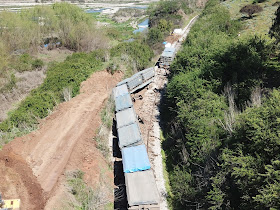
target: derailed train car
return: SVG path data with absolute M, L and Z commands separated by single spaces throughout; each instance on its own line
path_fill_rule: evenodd
M 126 85 L 130 93 L 132 93 L 146 86 L 153 81 L 153 79 L 155 75 L 155 68 L 153 67 L 149 67 L 151 68 L 146 69 L 135 74 L 131 77 L 124 80 L 117 84 L 117 86 Z
M 116 111 L 117 133 L 118 131 L 119 147 L 121 150 L 126 189 L 128 205 L 128 209 L 141 209 L 160 210 L 159 206 L 160 198 L 153 173 L 148 156 L 145 144 L 143 142 L 137 118 L 133 105 L 130 94 L 139 89 L 143 88 L 151 82 L 155 75 L 155 70 L 153 66 L 152 68 L 146 69 L 119 83 L 114 90 L 114 95 Z

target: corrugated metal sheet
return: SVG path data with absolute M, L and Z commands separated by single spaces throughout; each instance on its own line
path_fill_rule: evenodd
M 159 204 L 160 199 L 155 180 L 152 170 L 147 170 L 145 171 L 141 171 L 133 173 L 125 173 L 125 179 L 128 202 L 130 206 L 153 204 Z
M 121 127 L 119 130 L 118 128 L 119 146 L 121 148 L 138 143 L 142 142 L 140 131 L 138 124 L 139 123 L 133 123 L 133 124 L 127 126 Z
M 117 86 L 124 85 L 122 84 L 127 84 L 127 82 L 131 79 L 129 78 L 126 79 L 118 83 Z
M 155 72 L 154 67 L 153 67 L 146 69 L 142 71 L 142 74 L 145 81 L 155 76 Z
M 126 109 L 116 113 L 117 127 L 117 128 L 121 128 L 121 127 L 129 125 L 134 123 L 137 122 L 136 116 L 135 112 L 133 108 L 129 108 L 127 109 Z
M 124 173 L 131 173 L 133 172 L 146 170 L 151 168 L 151 167 L 146 149 L 145 144 L 131 147 L 126 147 L 122 149 L 122 155 L 123 167 Z
M 129 93 L 125 94 L 127 95 L 122 95 L 116 98 L 115 99 L 115 103 L 116 111 L 118 112 L 125 109 L 132 107 L 133 105 L 131 98 Z
M 138 86 L 142 84 L 143 81 L 142 76 L 139 71 L 138 73 L 132 76 L 128 82 L 127 85 L 129 89 L 130 90 L 131 90 Z
M 115 98 L 119 97 L 120 96 L 128 94 L 129 92 L 126 84 L 121 84 L 123 85 L 118 86 L 113 89 L 114 97 Z

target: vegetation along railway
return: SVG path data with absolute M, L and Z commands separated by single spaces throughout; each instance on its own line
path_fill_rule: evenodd
M 130 94 L 145 87 L 153 81 L 156 75 L 155 73 L 156 67 L 151 67 L 139 72 L 117 84 L 113 91 L 115 105 L 118 139 L 118 144 L 122 154 L 122 158 L 123 170 L 125 178 L 126 191 L 128 204 L 128 209 L 160 209 L 160 196 L 157 187 L 154 175 L 149 159 L 146 146 L 142 140 L 140 128 L 138 122 L 140 119 L 136 114 L 133 105 L 134 98 L 132 98 Z M 170 47 L 166 47 L 160 57 L 158 64 L 160 68 L 168 69 L 175 56 L 176 52 L 184 39 L 182 37 L 186 37 L 186 33 L 188 33 L 189 28 L 198 16 L 193 18 L 185 29 L 183 34 L 180 40 Z

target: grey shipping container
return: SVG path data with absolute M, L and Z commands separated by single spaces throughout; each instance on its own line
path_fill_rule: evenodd
M 134 75 L 133 75 L 128 82 L 127 85 L 130 91 L 136 87 L 142 84 L 143 82 L 142 75 L 138 73 Z
M 115 103 L 116 111 L 118 112 L 125 109 L 132 107 L 133 105 L 131 98 L 129 93 L 127 93 L 127 94 L 119 96 L 115 98 Z
M 121 127 L 129 125 L 134 123 L 137 122 L 136 115 L 134 110 L 132 106 L 131 108 L 126 109 L 116 113 L 117 127 L 117 128 L 121 128 Z
M 122 85 L 127 84 L 130 79 L 131 78 L 126 78 L 128 79 L 123 80 L 117 84 L 117 86 L 121 86 Z
M 142 76 L 143 74 L 144 81 L 146 81 L 150 79 L 155 76 L 155 72 L 154 67 L 152 67 L 147 69 L 146 69 L 142 71 Z
M 142 143 L 142 140 L 139 125 L 138 127 L 138 123 L 133 123 L 133 124 L 119 128 L 118 131 L 119 143 L 119 147 L 121 148 L 129 146 L 136 145 Z
M 120 96 L 128 94 L 129 92 L 126 84 L 121 84 L 123 85 L 118 86 L 113 89 L 114 97 L 115 98 L 119 97 Z
M 125 179 L 126 187 L 128 202 L 129 206 L 133 206 L 149 204 L 159 204 L 160 199 L 155 180 L 152 170 L 148 170 L 144 171 L 140 171 L 132 173 L 125 173 Z

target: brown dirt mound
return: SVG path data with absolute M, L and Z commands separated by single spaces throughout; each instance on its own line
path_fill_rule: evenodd
M 32 171 L 27 164 L 24 159 L 17 155 L 11 152 L 7 151 L 6 150 L 6 154 L 0 153 L 0 169 L 1 179 L 0 190 L 3 194 L 2 193 L 3 198 L 8 199 L 21 199 L 22 206 L 20 207 L 23 209 L 43 209 L 46 201 L 43 191 L 35 176 L 34 176 Z
M 95 73 L 86 81 L 81 86 L 81 93 L 70 101 L 60 104 L 52 114 L 40 123 L 40 129 L 20 138 L 16 139 L 4 147 L 0 154 L 2 158 L 2 168 L 0 172 L 0 176 L 5 175 L 7 181 L 0 185 L 0 189 L 3 193 L 3 197 L 7 199 L 7 188 L 16 188 L 9 194 L 15 199 L 18 195 L 22 201 L 23 209 L 37 209 L 44 208 L 46 199 L 52 198 L 57 201 L 61 200 L 55 196 L 57 191 L 61 191 L 62 184 L 66 170 L 80 169 L 84 171 L 86 181 L 92 186 L 96 183 L 106 167 L 106 162 L 100 153 L 95 147 L 95 143 L 92 139 L 101 123 L 100 112 L 106 100 L 111 93 L 112 89 L 121 78 L 123 74 L 119 73 L 112 75 L 104 71 Z M 114 180 L 111 174 L 105 173 L 109 180 Z M 24 189 L 25 193 L 21 195 L 16 189 Z M 14 181 L 10 177 L 9 170 L 15 175 Z M 7 154 L 14 154 L 8 157 L 8 161 L 6 161 Z M 30 202 L 35 196 L 37 200 Z M 36 202 L 36 206 L 32 205 Z

